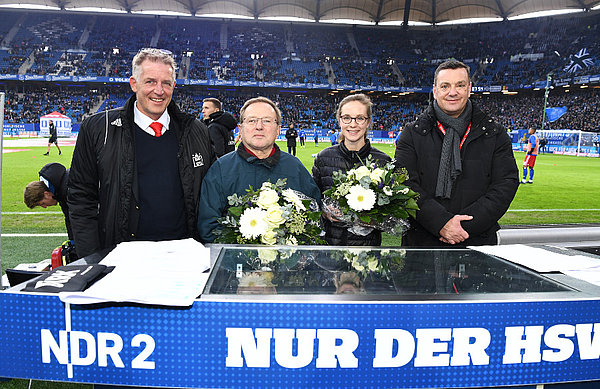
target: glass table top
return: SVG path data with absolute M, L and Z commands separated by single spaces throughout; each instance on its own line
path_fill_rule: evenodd
M 353 248 L 318 246 L 282 247 L 236 247 L 223 247 L 218 257 L 204 292 L 205 295 L 241 295 L 250 294 L 279 295 L 321 295 L 342 294 L 388 296 L 413 295 L 466 295 L 512 293 L 541 293 L 572 291 L 569 287 L 522 267 L 496 257 L 468 249 L 443 250 L 419 249 Z

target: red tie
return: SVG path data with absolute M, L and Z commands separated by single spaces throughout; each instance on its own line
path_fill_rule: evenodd
M 162 129 L 163 125 L 159 122 L 154 122 L 150 124 L 151 129 L 152 128 L 154 132 L 156 137 L 160 137 L 162 134 Z

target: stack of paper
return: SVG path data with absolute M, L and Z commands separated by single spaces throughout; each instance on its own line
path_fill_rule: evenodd
M 159 305 L 176 306 L 191 306 L 196 298 L 200 295 L 208 278 L 208 273 L 203 273 L 210 268 L 210 250 L 193 239 L 171 241 L 151 242 L 146 241 L 126 242 L 120 244 L 104 258 L 100 263 L 107 266 L 114 266 L 114 270 L 83 292 L 65 292 L 58 295 L 63 302 L 75 304 L 88 304 L 102 302 L 130 302 Z
M 541 273 L 554 272 L 560 272 L 566 275 L 600 286 L 600 259 L 589 256 L 579 255 L 570 255 L 562 254 L 540 248 L 537 248 L 519 244 L 513 245 L 481 246 L 471 246 L 470 249 L 499 257 Z

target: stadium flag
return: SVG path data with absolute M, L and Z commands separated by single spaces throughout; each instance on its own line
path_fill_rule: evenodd
M 585 68 L 589 67 L 593 65 L 593 61 L 592 57 L 590 53 L 588 53 L 587 48 L 582 48 L 584 49 L 579 50 L 577 54 L 570 56 L 570 63 L 563 69 L 568 73 L 574 73 Z
M 550 107 L 546 108 L 546 114 L 549 122 L 553 122 L 557 120 L 564 115 L 567 111 L 567 106 L 562 106 L 564 107 Z

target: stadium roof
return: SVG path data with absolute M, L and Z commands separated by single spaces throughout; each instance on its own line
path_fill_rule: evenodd
M 459 22 L 476 22 L 517 18 L 524 15 L 531 16 L 542 16 L 557 12 L 581 12 L 600 9 L 600 0 L 411 0 L 301 0 L 295 1 L 279 0 L 43 0 L 0 0 L 0 6 L 12 6 L 20 8 L 34 8 L 72 10 L 98 12 L 120 12 L 171 15 L 204 16 L 224 18 L 235 18 L 300 21 L 331 23 L 397 25 L 404 23 L 409 25 L 454 23 Z

